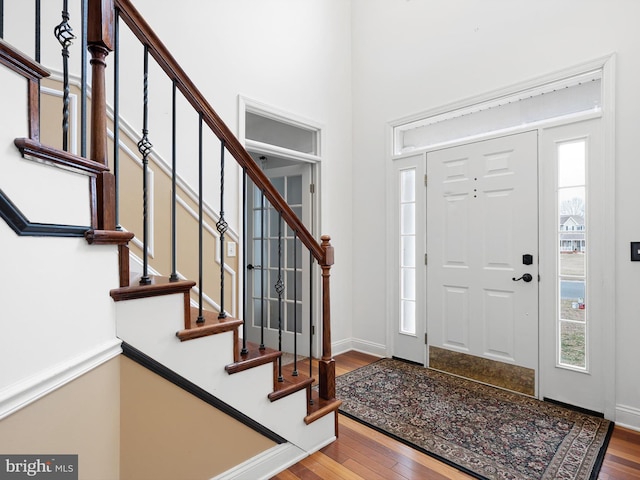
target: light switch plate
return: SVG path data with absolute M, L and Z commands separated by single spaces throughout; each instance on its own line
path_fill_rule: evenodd
M 633 261 L 640 261 L 640 242 L 630 242 L 631 247 L 631 251 L 630 260 Z
M 235 257 L 236 255 L 236 245 L 238 245 L 234 242 L 229 242 L 225 245 L 227 245 L 227 257 Z

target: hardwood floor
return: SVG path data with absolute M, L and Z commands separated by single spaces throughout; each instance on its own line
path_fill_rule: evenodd
M 271 480 L 393 480 L 426 479 L 442 480 L 449 479 L 467 479 L 471 477 L 451 467 L 344 416 L 339 414 L 339 437 L 336 441 L 277 475 Z M 621 480 L 640 479 L 640 433 L 619 427 L 615 427 L 599 476 L 599 480 Z M 377 360 L 375 357 L 357 352 L 349 352 L 335 357 L 336 363 L 336 375 L 343 374 Z M 309 368 L 308 363 L 302 362 L 297 367 L 302 372 L 308 373 Z M 292 368 L 286 365 L 283 369 Z

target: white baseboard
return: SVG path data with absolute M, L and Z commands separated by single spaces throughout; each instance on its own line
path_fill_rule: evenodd
M 284 443 L 273 447 L 225 472 L 211 479 L 212 480 L 265 480 L 271 478 L 286 469 L 308 456 L 308 453 L 296 446 L 290 443 Z
M 86 353 L 42 371 L 35 375 L 8 386 L 0 391 L 0 420 L 19 410 L 95 368 L 120 354 L 122 352 L 120 339 L 114 338 Z
M 356 351 L 376 356 L 381 358 L 387 356 L 387 349 L 385 345 L 352 338 L 347 339 L 332 343 L 332 352 L 333 356 L 350 351 Z
M 332 353 L 334 356 L 343 353 L 353 350 L 352 343 L 351 339 L 340 340 L 331 344 L 332 349 Z
M 633 407 L 617 404 L 616 409 L 615 421 L 616 425 L 638 431 L 640 431 L 640 409 Z

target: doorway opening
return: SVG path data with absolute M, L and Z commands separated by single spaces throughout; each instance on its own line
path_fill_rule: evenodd
M 296 234 L 280 218 L 259 189 L 251 183 L 247 186 L 246 212 L 247 216 L 247 272 L 247 311 L 245 315 L 247 340 L 263 345 L 280 345 L 284 353 L 308 356 L 319 350 L 316 328 L 320 328 L 317 285 L 311 280 L 312 262 L 308 251 L 302 245 Z M 321 157 L 321 130 L 319 125 L 248 99 L 240 97 L 240 138 L 251 155 L 287 203 L 314 236 L 318 230 L 317 180 Z
M 613 238 L 607 233 L 612 231 L 614 161 L 613 154 L 613 57 L 608 57 L 559 73 L 393 123 L 389 186 L 394 204 L 388 211 L 401 213 L 401 225 L 392 217 L 389 224 L 397 226 L 389 264 L 395 267 L 395 283 L 390 301 L 395 310 L 389 321 L 389 342 L 392 354 L 435 368 L 538 397 L 555 399 L 613 417 L 615 409 L 614 319 L 606 312 L 614 310 Z M 511 145 L 500 145 L 474 157 L 474 151 L 488 144 L 519 137 L 528 131 L 532 133 L 523 162 L 515 162 Z M 518 184 L 516 166 L 528 168 L 522 179 L 531 186 L 519 200 L 508 200 L 512 187 L 495 184 L 501 178 Z M 479 378 L 459 366 L 496 362 L 501 379 Z M 505 378 L 523 377 L 522 367 L 528 383 L 526 392 L 500 382 Z M 576 197 L 591 207 L 568 214 L 571 202 Z M 582 147 L 580 160 L 567 160 L 568 149 Z M 595 271 L 608 281 L 606 289 L 595 288 Z M 418 194 L 402 185 L 401 178 L 410 178 Z M 504 276 L 505 284 L 490 284 L 490 277 Z M 565 180 L 570 163 L 575 178 Z M 407 335 L 407 315 L 415 335 Z M 580 291 L 570 293 L 568 288 L 578 286 Z M 528 325 L 527 333 L 518 332 L 523 325 Z M 514 112 L 524 110 L 525 119 Z M 529 110 L 538 116 L 527 117 Z

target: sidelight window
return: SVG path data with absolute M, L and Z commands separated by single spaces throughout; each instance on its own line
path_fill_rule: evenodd
M 416 168 L 401 170 L 399 178 L 400 206 L 400 230 L 399 234 L 400 246 L 400 333 L 415 335 L 416 331 L 416 186 Z
M 557 191 L 558 231 L 558 274 L 557 337 L 558 353 L 557 364 L 566 367 L 586 370 L 588 363 L 587 333 L 589 317 L 587 283 L 587 237 L 588 233 L 586 195 L 586 158 L 587 144 L 586 139 L 574 140 L 557 144 L 557 163 L 558 185 Z

